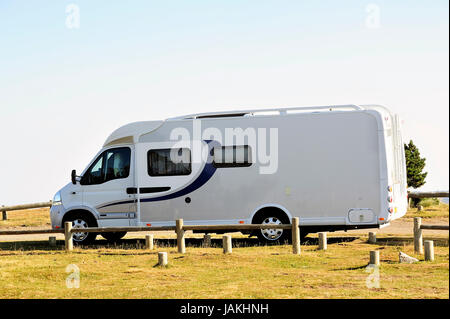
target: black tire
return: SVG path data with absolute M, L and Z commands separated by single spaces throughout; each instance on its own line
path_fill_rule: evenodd
M 94 217 L 87 213 L 79 212 L 70 215 L 64 222 L 71 221 L 74 228 L 77 227 L 97 227 L 97 223 Z M 85 233 L 79 232 L 81 233 L 73 233 L 73 243 L 76 245 L 83 245 L 90 244 L 94 242 L 98 234 L 96 233 Z
M 105 233 L 101 233 L 101 236 L 105 238 L 108 242 L 116 242 L 123 238 L 127 233 L 128 232 L 107 232 Z
M 263 243 L 273 243 L 280 244 L 289 243 L 291 240 L 291 231 L 284 229 L 278 229 L 274 228 L 269 230 L 257 230 L 255 233 L 259 240 Z M 253 220 L 253 224 L 262 224 L 274 222 L 284 224 L 291 224 L 287 215 L 283 212 L 279 210 L 274 209 L 272 210 L 266 210 L 258 214 Z

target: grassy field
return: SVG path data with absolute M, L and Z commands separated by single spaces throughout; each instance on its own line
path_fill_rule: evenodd
M 26 210 L 18 211 L 14 211 L 8 212 L 8 221 L 0 220 L 0 229 L 12 228 L 29 227 L 33 227 L 50 228 L 51 226 L 49 214 L 49 208 L 39 208 L 41 209 Z
M 439 205 L 434 205 L 426 207 L 424 207 L 423 211 L 418 211 L 418 209 L 417 208 L 413 208 L 409 209 L 407 213 L 403 218 L 412 218 L 416 217 L 429 218 L 437 218 L 448 219 L 449 217 L 449 205 L 444 203 L 440 203 Z
M 422 256 L 415 256 L 410 242 L 381 241 L 378 245 L 366 244 L 366 238 L 336 239 L 330 238 L 328 251 L 317 251 L 317 245 L 302 245 L 301 256 L 292 255 L 290 246 L 235 247 L 232 255 L 223 255 L 221 248 L 208 248 L 188 247 L 186 255 L 179 255 L 174 247 L 159 248 L 150 252 L 140 248 L 138 243 L 124 244 L 117 247 L 104 246 L 87 249 L 78 248 L 72 253 L 63 252 L 62 245 L 56 250 L 49 250 L 44 243 L 3 244 L 0 253 L 0 298 L 449 298 L 449 256 L 448 241 L 442 240 L 435 249 L 436 260 L 432 262 L 421 262 L 414 264 L 398 264 L 398 250 L 403 251 L 422 260 Z M 366 281 L 369 274 L 366 270 L 370 250 L 380 249 L 381 263 L 380 272 L 380 288 L 367 288 Z M 80 270 L 80 288 L 66 288 L 66 266 L 74 263 Z M 155 267 L 158 251 L 168 251 L 170 267 L 166 268 Z
M 380 236 L 376 245 L 368 244 L 365 235 L 334 236 L 330 232 L 328 251 L 317 251 L 317 236 L 312 236 L 307 243 L 302 244 L 302 253 L 299 257 L 291 254 L 291 246 L 258 246 L 254 240 L 239 238 L 234 239 L 233 255 L 223 255 L 219 238 L 212 243 L 218 247 L 200 248 L 198 239 L 187 239 L 187 253 L 183 255 L 177 254 L 174 239 L 159 239 L 155 251 L 147 251 L 142 248 L 142 241 L 130 239 L 116 246 L 108 246 L 101 240 L 96 247 L 78 248 L 67 254 L 63 249 L 63 242 L 59 240 L 57 248 L 49 249 L 47 241 L 33 242 L 0 242 L 0 298 L 283 298 L 449 298 L 449 257 L 448 236 L 437 237 L 427 233 L 426 238 L 435 240 L 435 262 L 424 262 L 422 256 L 413 254 L 412 236 Z M 49 227 L 48 210 L 44 209 L 34 212 L 10 212 L 10 221 L 0 221 L 0 228 L 32 226 Z M 368 288 L 365 283 L 370 273 L 366 270 L 370 250 L 380 250 L 381 264 L 379 271 L 380 288 Z M 405 218 L 411 218 L 417 215 L 427 218 L 448 219 L 448 205 L 428 207 L 422 212 L 412 209 Z M 80 269 L 80 288 L 66 288 L 66 267 L 73 264 Z M 155 267 L 158 251 L 168 251 L 170 267 L 165 268 Z M 398 251 L 404 252 L 419 259 L 419 264 L 398 264 Z

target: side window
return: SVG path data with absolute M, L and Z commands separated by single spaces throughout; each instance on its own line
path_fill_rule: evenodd
M 213 152 L 213 165 L 218 168 L 235 167 L 247 167 L 252 165 L 251 156 L 251 148 L 247 145 L 243 146 L 234 146 L 214 147 Z
M 121 148 L 113 149 L 103 152 L 87 171 L 82 178 L 80 182 L 81 185 L 90 185 L 101 184 L 108 181 L 116 179 L 126 178 L 129 176 L 130 168 L 130 162 L 131 152 L 130 148 L 125 147 Z
M 130 156 L 131 152 L 129 148 L 118 148 L 120 149 L 115 149 L 107 151 L 105 156 L 106 166 L 105 172 L 106 176 L 105 181 L 108 181 L 116 179 L 126 178 L 129 176 L 130 166 Z
M 168 176 L 187 175 L 191 174 L 191 157 L 190 150 L 186 148 L 181 148 L 177 149 L 161 149 L 149 150 L 147 154 L 148 164 L 148 174 L 153 177 L 158 176 Z

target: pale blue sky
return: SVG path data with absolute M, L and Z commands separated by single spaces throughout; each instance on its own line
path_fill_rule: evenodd
M 449 139 L 449 82 L 448 1 L 229 1 L 18 1 L 0 0 L 0 7 L 0 159 L 0 205 L 47 200 L 68 181 L 71 168 L 82 170 L 99 149 L 109 133 L 121 125 L 134 121 L 162 119 L 187 113 L 237 109 L 338 104 L 384 104 L 405 119 L 404 138 L 412 138 L 427 158 L 428 182 L 426 187 L 430 189 L 448 189 Z M 73 3 L 80 8 L 80 29 L 66 28 L 66 6 Z M 380 10 L 380 28 L 368 28 L 366 6 L 376 4 Z

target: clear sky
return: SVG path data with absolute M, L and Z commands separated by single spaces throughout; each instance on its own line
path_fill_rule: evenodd
M 404 140 L 413 139 L 427 160 L 427 189 L 449 189 L 449 9 L 447 0 L 419 1 L 306 1 L 297 0 L 157 1 L 62 1 L 58 0 L 24 1 L 0 0 L 0 205 L 50 200 L 57 190 L 68 182 L 71 168 L 81 172 L 100 148 L 108 135 L 119 126 L 133 121 L 162 119 L 188 113 L 254 108 L 344 104 L 384 104 L 404 119 Z M 79 10 L 79 20 L 73 18 L 75 12 L 71 3 Z

